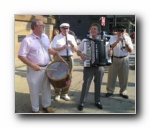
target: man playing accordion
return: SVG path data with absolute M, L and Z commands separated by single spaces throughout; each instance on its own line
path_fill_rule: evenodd
M 99 109 L 103 109 L 103 107 L 100 101 L 100 93 L 102 81 L 104 73 L 104 68 L 103 66 L 95 65 L 97 66 L 85 67 L 84 66 L 83 73 L 83 81 L 84 81 L 82 85 L 82 90 L 80 100 L 78 107 L 78 110 L 82 111 L 84 107 L 85 102 L 87 97 L 90 85 L 93 78 L 94 77 L 95 92 L 94 101 L 95 99 L 95 104 Z M 94 23 L 90 25 L 90 38 L 93 39 L 100 39 L 100 25 L 96 23 Z M 77 55 L 81 57 L 81 59 L 85 62 L 87 56 L 86 56 L 84 52 L 84 47 L 85 49 L 84 45 L 87 41 L 89 39 L 83 39 L 81 43 L 78 47 Z M 109 51 L 110 57 L 112 53 L 112 50 Z

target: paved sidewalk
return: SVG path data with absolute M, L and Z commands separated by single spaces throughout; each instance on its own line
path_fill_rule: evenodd
M 54 100 L 54 90 L 52 86 L 51 85 L 52 93 L 52 103 L 51 107 L 53 108 L 54 112 L 53 114 L 136 114 L 136 92 L 135 75 L 135 71 L 131 64 L 131 70 L 129 71 L 128 90 L 129 99 L 123 99 L 123 98 L 119 96 L 118 91 L 119 93 L 118 80 L 117 81 L 114 95 L 112 97 L 108 98 L 105 97 L 106 89 L 106 83 L 107 79 L 108 71 L 107 72 L 108 67 L 105 67 L 105 72 L 101 88 L 101 102 L 103 106 L 103 109 L 101 110 L 96 107 L 94 103 L 94 84 L 92 81 L 86 103 L 83 111 L 78 111 L 77 108 L 79 102 L 82 85 L 83 81 L 82 79 L 83 75 L 82 73 L 83 69 L 82 62 L 79 57 L 78 58 L 75 54 L 74 59 L 74 63 L 73 80 L 72 84 L 70 88 L 70 92 L 69 94 L 71 98 L 71 100 L 69 101 L 65 101 L 62 99 L 58 102 Z M 22 114 L 26 114 L 31 113 L 31 107 L 29 93 L 28 85 L 26 79 L 26 66 L 21 62 L 17 59 L 15 61 L 15 113 Z M 42 107 L 40 105 L 40 114 L 47 114 L 42 111 Z

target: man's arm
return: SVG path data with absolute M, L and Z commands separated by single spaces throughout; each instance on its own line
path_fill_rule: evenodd
M 32 67 L 33 69 L 37 71 L 42 69 L 41 68 L 39 65 L 38 65 L 31 62 L 28 58 L 24 56 L 19 56 L 18 54 L 18 57 L 21 61 L 27 65 Z

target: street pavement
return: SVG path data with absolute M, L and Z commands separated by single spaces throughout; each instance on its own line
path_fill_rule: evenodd
M 73 79 L 72 84 L 70 88 L 69 96 L 71 97 L 71 101 L 66 101 L 62 99 L 59 102 L 54 100 L 54 90 L 52 86 L 51 87 L 51 91 L 52 95 L 51 100 L 51 106 L 54 111 L 55 112 L 51 114 L 136 114 L 136 92 L 135 63 L 135 50 L 129 58 L 131 60 L 130 65 L 129 75 L 128 84 L 128 91 L 129 99 L 123 99 L 123 98 L 119 96 L 119 89 L 118 78 L 117 80 L 114 95 L 109 98 L 105 97 L 108 71 L 108 67 L 105 67 L 105 72 L 101 88 L 101 102 L 103 106 L 102 110 L 97 108 L 94 103 L 94 85 L 93 81 L 92 81 L 88 95 L 83 111 L 76 110 L 79 102 L 81 91 L 83 80 L 83 67 L 82 65 L 83 63 L 79 57 L 75 54 L 74 56 L 74 60 Z M 26 79 L 26 66 L 21 61 L 16 58 L 15 61 L 15 113 L 18 114 L 31 114 L 31 108 L 29 90 L 28 85 Z M 42 110 L 41 101 L 40 103 L 40 113 L 38 114 L 47 114 Z

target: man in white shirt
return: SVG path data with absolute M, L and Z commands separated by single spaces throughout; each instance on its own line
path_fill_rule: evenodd
M 31 22 L 31 24 L 32 34 L 31 34 L 24 38 L 22 42 L 18 53 L 18 57 L 21 61 L 27 65 L 27 81 L 29 85 L 30 95 L 32 110 L 33 113 L 39 113 L 39 95 L 41 91 L 42 103 L 43 110 L 47 113 L 51 113 L 54 111 L 50 108 L 51 102 L 51 96 L 50 83 L 48 77 L 43 69 L 44 67 L 45 69 L 50 61 L 49 54 L 57 55 L 57 52 L 50 48 L 50 41 L 47 35 L 43 33 L 44 29 L 44 24 L 42 20 L 40 19 L 36 19 Z
M 71 74 L 70 81 L 72 76 L 71 73 L 72 75 L 73 61 L 73 55 L 75 51 L 76 53 L 77 49 L 77 44 L 73 35 L 69 34 L 68 34 L 70 26 L 68 23 L 63 23 L 60 25 L 60 29 L 61 33 L 55 36 L 52 42 L 51 47 L 55 50 L 57 51 L 59 56 L 55 56 L 54 60 L 57 61 L 61 61 L 60 57 L 65 61 L 68 63 L 69 66 L 70 76 Z M 71 86 L 68 86 L 62 89 L 56 88 L 54 86 L 55 90 L 55 100 L 58 101 L 59 101 L 61 97 L 62 98 L 68 101 L 69 99 L 70 101 L 70 97 L 68 95 L 69 91 L 69 87 Z
M 113 61 L 112 65 L 109 66 L 108 73 L 108 78 L 106 90 L 107 90 L 106 97 L 111 97 L 109 96 L 113 95 L 115 87 L 117 77 L 118 75 L 120 89 L 120 93 L 119 91 L 121 97 L 128 99 L 127 90 L 128 80 L 129 66 L 129 62 L 128 55 L 133 49 L 133 45 L 130 37 L 126 34 L 126 30 L 124 26 L 117 26 L 117 35 L 112 36 L 109 41 L 113 50 Z

